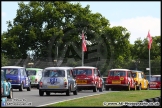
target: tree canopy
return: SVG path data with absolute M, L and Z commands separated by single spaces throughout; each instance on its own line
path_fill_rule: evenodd
M 29 57 L 34 61 L 40 60 L 44 61 L 53 62 L 53 58 L 54 59 L 62 58 L 66 63 L 68 58 L 75 58 L 74 62 L 70 61 L 68 65 L 80 65 L 81 55 L 81 40 L 79 36 L 82 32 L 83 29 L 86 36 L 87 44 L 88 50 L 85 54 L 85 62 L 94 62 L 94 64 L 89 64 L 101 68 L 103 73 L 112 68 L 135 68 L 134 61 L 141 61 L 140 65 L 138 65 L 138 69 L 144 70 L 149 66 L 145 65 L 148 64 L 148 58 L 147 39 L 141 40 L 137 39 L 134 44 L 130 44 L 129 38 L 131 34 L 125 27 L 120 26 L 110 27 L 110 23 L 108 19 L 107 19 L 99 13 L 92 13 L 89 5 L 82 7 L 80 3 L 74 3 L 63 1 L 30 1 L 29 4 L 25 4 L 22 2 L 18 3 L 19 8 L 17 11 L 16 17 L 11 21 L 7 22 L 8 26 L 8 30 L 1 35 L 1 46 L 2 56 L 6 57 L 6 56 L 10 59 L 25 59 Z M 155 73 L 162 69 L 158 67 L 160 64 L 161 54 L 160 50 L 161 46 L 161 41 L 160 43 L 161 36 L 154 36 L 151 51 L 151 59 L 153 64 L 152 68 L 157 67 Z M 57 55 L 57 47 L 59 51 Z

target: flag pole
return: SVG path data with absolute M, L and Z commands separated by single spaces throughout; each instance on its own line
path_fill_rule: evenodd
M 84 66 L 84 51 L 82 49 L 82 66 Z
M 149 49 L 149 77 L 150 75 L 149 79 L 151 80 L 151 69 L 150 56 L 150 47 Z
M 82 50 L 81 48 L 82 52 L 82 66 L 84 66 L 84 56 L 83 45 L 82 46 Z M 84 32 L 84 30 L 82 30 L 82 35 Z M 83 43 L 83 37 L 82 39 L 82 45 Z

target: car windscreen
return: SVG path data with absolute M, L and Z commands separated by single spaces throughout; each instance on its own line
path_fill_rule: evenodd
M 152 76 L 151 79 L 151 81 L 161 81 L 161 77 L 157 76 Z
M 32 75 L 36 75 L 36 70 L 28 70 L 26 71 L 28 76 Z
M 88 75 L 92 75 L 92 69 L 74 69 L 73 72 L 74 75 L 79 75 L 83 74 Z
M 5 74 L 7 75 L 18 75 L 18 69 L 6 68 L 2 70 L 7 73 Z
M 65 77 L 65 71 L 63 70 L 44 70 L 43 75 L 43 77 Z
M 135 78 L 136 78 L 137 74 L 136 76 L 136 73 L 132 73 L 132 77 Z
M 109 74 L 109 76 L 126 76 L 126 72 L 124 71 L 110 71 Z

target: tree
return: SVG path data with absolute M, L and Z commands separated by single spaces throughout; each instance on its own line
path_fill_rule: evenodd
M 9 61 L 6 55 L 2 53 L 1 54 L 1 65 L 4 66 L 8 65 Z
M 2 50 L 8 50 L 6 51 L 13 50 L 11 51 L 15 53 L 7 52 L 6 54 L 11 58 L 25 58 L 28 56 L 27 53 L 29 51 L 34 51 L 34 58 L 38 58 L 43 57 L 43 58 L 48 57 L 52 60 L 51 58 L 56 58 L 56 44 L 59 48 L 59 56 L 62 56 L 62 54 L 66 53 L 66 48 L 63 48 L 69 46 L 73 42 L 77 43 L 73 47 L 81 48 L 81 43 L 79 38 L 78 37 L 78 33 L 81 33 L 81 30 L 85 28 L 86 26 L 87 30 L 88 40 L 90 40 L 95 37 L 98 31 L 106 26 L 106 27 L 110 25 L 108 20 L 98 13 L 92 13 L 89 9 L 89 5 L 83 8 L 81 7 L 80 3 L 74 4 L 67 2 L 59 2 L 55 1 L 55 2 L 51 1 L 47 2 L 34 1 L 30 1 L 29 4 L 25 4 L 22 2 L 19 3 L 19 9 L 17 10 L 17 14 L 13 21 L 13 25 L 11 21 L 8 21 L 8 29 L 7 33 L 3 34 L 3 45 Z M 10 43 L 11 39 L 15 47 L 11 50 L 12 46 Z M 90 32 L 93 30 L 95 33 Z M 75 54 L 75 51 L 71 53 Z

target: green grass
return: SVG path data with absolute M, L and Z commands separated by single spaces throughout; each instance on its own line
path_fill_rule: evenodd
M 104 94 L 93 96 L 83 98 L 79 99 L 77 99 L 69 101 L 62 102 L 46 106 L 49 107 L 61 107 L 65 106 L 69 107 L 82 106 L 89 106 L 93 107 L 92 106 L 96 107 L 99 106 L 103 106 L 103 102 L 127 102 L 125 101 L 130 102 L 136 102 L 146 99 L 150 98 L 159 97 L 161 92 L 160 90 L 144 90 L 138 91 L 139 90 L 135 91 L 129 91 L 113 92 Z

